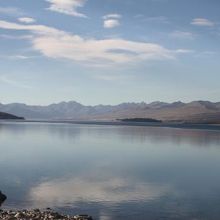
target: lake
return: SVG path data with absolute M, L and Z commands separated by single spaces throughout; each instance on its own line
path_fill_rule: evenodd
M 63 213 L 76 214 L 86 213 L 98 220 L 121 220 L 166 219 L 219 220 L 220 213 L 220 131 L 199 130 L 155 127 L 88 125 L 71 124 L 27 123 L 0 122 L 0 188 L 8 197 L 2 208 L 9 209 L 39 208 L 43 209 L 49 207 Z

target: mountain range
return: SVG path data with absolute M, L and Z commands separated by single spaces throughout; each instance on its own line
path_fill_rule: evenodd
M 159 120 L 168 121 L 199 122 L 204 123 L 220 123 L 220 102 L 200 101 L 194 101 L 189 103 L 177 102 L 170 103 L 160 102 L 153 102 L 149 104 L 144 102 L 138 103 L 124 103 L 117 105 L 106 105 L 86 106 L 74 101 L 68 102 L 62 102 L 45 106 L 29 105 L 17 103 L 7 104 L 0 104 L 0 111 L 20 116 L 29 119 L 58 120 L 102 120 L 100 121 L 108 120 L 106 121 L 128 118 L 151 118 Z

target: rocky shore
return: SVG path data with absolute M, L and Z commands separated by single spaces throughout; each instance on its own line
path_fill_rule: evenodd
M 63 220 L 93 220 L 91 216 L 85 215 L 77 215 L 75 216 L 63 215 L 57 212 L 56 212 L 49 208 L 45 209 L 47 210 L 42 211 L 38 209 L 30 210 L 16 210 L 18 211 L 12 210 L 4 210 L 0 209 L 0 219 L 5 220 Z M 0 191 L 0 207 L 7 198 L 7 196 L 5 195 Z
M 59 214 L 58 212 L 55 212 L 48 208 L 48 209 L 44 211 L 38 210 L 40 209 L 28 210 L 17 211 L 7 210 L 9 211 L 4 210 L 0 210 L 0 219 L 7 220 L 54 220 L 78 220 L 92 220 L 92 217 L 87 215 L 80 215 L 72 216 Z

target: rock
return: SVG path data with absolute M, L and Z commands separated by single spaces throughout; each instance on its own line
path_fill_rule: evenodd
M 77 215 L 73 217 L 75 218 L 73 219 L 78 220 L 93 220 L 91 216 L 87 215 Z
M 49 211 L 48 209 L 44 211 L 42 211 L 38 209 L 33 209 L 35 210 L 23 210 L 19 211 L 5 210 L 1 210 L 0 213 L 0 219 L 7 220 L 51 220 L 92 220 L 92 217 L 88 215 L 77 215 L 75 216 L 63 215 L 57 212 L 55 212 L 51 210 Z
M 7 199 L 6 195 L 2 194 L 1 190 L 0 193 L 0 207 L 2 203 Z

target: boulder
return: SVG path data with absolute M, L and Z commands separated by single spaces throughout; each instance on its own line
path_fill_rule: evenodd
M 0 190 L 0 207 L 2 203 L 7 199 L 6 195 L 4 195 Z
M 73 219 L 78 220 L 93 220 L 91 216 L 87 215 L 77 215 L 73 217 L 75 218 Z

